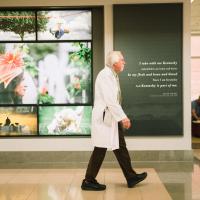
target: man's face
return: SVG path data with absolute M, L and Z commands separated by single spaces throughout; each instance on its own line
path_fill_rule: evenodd
M 113 68 L 116 73 L 119 73 L 123 71 L 124 69 L 125 63 L 123 55 L 118 62 L 113 65 Z

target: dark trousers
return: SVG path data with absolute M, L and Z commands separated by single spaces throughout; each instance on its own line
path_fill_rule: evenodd
M 116 157 L 124 175 L 126 179 L 127 180 L 133 177 L 136 173 L 132 168 L 131 164 L 131 160 L 127 149 L 126 147 L 126 143 L 124 137 L 123 130 L 120 123 L 118 124 L 119 130 L 119 149 L 117 149 L 113 151 Z M 95 147 L 90 158 L 86 173 L 85 178 L 85 179 L 89 181 L 95 179 L 98 173 L 106 154 L 107 148 Z

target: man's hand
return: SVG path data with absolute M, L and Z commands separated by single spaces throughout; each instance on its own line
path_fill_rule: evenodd
M 131 123 L 129 118 L 125 118 L 121 121 L 123 128 L 128 129 L 131 127 Z

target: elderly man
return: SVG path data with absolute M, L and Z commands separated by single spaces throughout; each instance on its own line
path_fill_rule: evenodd
M 121 94 L 118 76 L 118 74 L 124 70 L 125 62 L 123 56 L 120 51 L 113 51 L 108 54 L 107 59 L 107 65 L 104 69 L 100 71 L 97 77 L 95 85 L 95 97 L 94 106 L 92 114 L 92 130 L 91 132 L 94 149 L 91 156 L 84 179 L 81 186 L 82 190 L 90 190 L 97 191 L 106 189 L 106 185 L 101 184 L 96 181 L 96 177 L 98 173 L 105 156 L 107 148 L 112 149 L 119 163 L 123 173 L 127 181 L 128 188 L 134 187 L 138 183 L 142 181 L 146 178 L 147 174 L 146 172 L 138 174 L 133 170 L 131 165 L 131 161 L 126 145 L 123 133 L 123 128 L 129 129 L 131 125 L 130 119 L 126 115 L 123 110 L 121 106 Z

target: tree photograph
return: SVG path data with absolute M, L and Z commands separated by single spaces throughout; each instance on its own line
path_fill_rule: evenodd
M 31 11 L 0 11 L 0 39 L 5 41 L 6 40 L 16 41 L 21 40 L 19 41 L 30 40 L 35 40 L 36 38 L 36 19 L 35 12 Z M 48 23 L 48 19 L 45 17 L 45 13 L 41 13 L 37 13 L 39 14 L 38 19 L 38 28 L 37 26 L 38 31 L 42 31 L 46 30 L 46 24 Z

